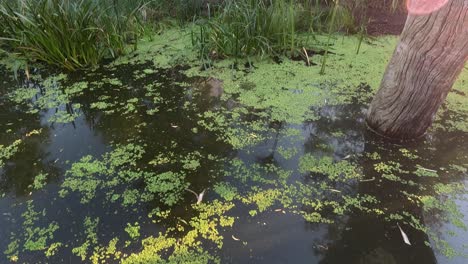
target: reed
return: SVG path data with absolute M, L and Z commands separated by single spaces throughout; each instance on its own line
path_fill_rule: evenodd
M 30 60 L 35 60 L 62 67 L 69 70 L 74 70 L 95 65 L 105 57 L 115 57 L 125 53 L 128 43 L 136 43 L 141 27 L 137 14 L 138 7 L 130 10 L 121 7 L 119 1 L 73 0 L 24 0 L 15 4 L 8 1 L 2 1 L 0 8 L 0 38 L 7 49 L 18 51 Z
M 334 0 L 334 7 L 332 11 L 330 19 L 329 26 L 327 41 L 326 45 L 325 52 L 322 58 L 322 62 L 321 67 L 320 74 L 325 74 L 326 64 L 328 56 L 329 50 L 331 44 L 331 40 L 333 32 L 333 28 L 337 25 L 335 24 L 337 11 L 339 8 L 339 0 Z
M 193 31 L 192 38 L 195 48 L 200 49 L 200 53 L 205 58 L 209 56 L 242 58 L 252 56 L 293 52 L 300 49 L 300 45 L 297 36 L 297 19 L 301 6 L 294 1 L 288 0 L 228 0 L 218 14 L 213 18 L 199 23 L 200 31 Z M 203 40 L 203 44 L 199 43 Z

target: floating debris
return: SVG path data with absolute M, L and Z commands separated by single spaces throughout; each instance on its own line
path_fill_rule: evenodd
M 201 204 L 204 196 L 205 192 L 206 189 L 205 189 L 199 194 L 198 194 L 194 191 L 188 188 L 185 189 L 190 192 L 191 192 L 195 195 L 197 199 L 197 203 L 195 204 Z
M 397 222 L 397 225 L 399 229 L 401 234 L 404 241 L 407 245 L 411 245 L 411 244 L 408 237 L 404 231 L 403 230 Z

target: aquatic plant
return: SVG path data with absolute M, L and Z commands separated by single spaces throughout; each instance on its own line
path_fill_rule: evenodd
M 18 253 L 26 251 L 44 251 L 52 255 L 60 245 L 60 243 L 51 243 L 51 241 L 54 237 L 54 233 L 59 229 L 58 223 L 54 221 L 50 222 L 46 225 L 38 226 L 38 224 L 46 215 L 45 209 L 41 211 L 36 211 L 32 200 L 27 202 L 27 209 L 21 216 L 23 221 L 22 224 L 22 229 L 21 233 L 11 232 L 11 240 L 6 251 L 4 252 L 12 261 L 18 258 Z
M 143 147 L 135 144 L 126 144 L 128 145 L 117 146 L 114 151 L 110 152 L 104 154 L 101 159 L 96 159 L 91 156 L 84 156 L 80 161 L 73 164 L 70 170 L 66 172 L 67 177 L 63 183 L 60 195 L 63 197 L 67 196 L 69 192 L 78 192 L 81 196 L 81 202 L 86 204 L 92 201 L 95 197 L 98 191 L 104 193 L 109 201 L 114 202 L 121 201 L 123 206 L 128 206 L 157 199 L 163 204 L 170 206 L 174 205 L 181 199 L 183 191 L 189 186 L 185 180 L 185 176 L 182 172 L 178 173 L 170 171 L 158 173 L 144 171 L 137 167 L 137 163 L 145 152 Z M 137 186 L 140 182 L 145 184 L 144 191 L 139 190 Z M 126 189 L 122 191 L 117 191 L 118 186 L 127 185 Z
M 302 173 L 310 173 L 314 176 L 321 176 L 325 175 L 328 179 L 336 181 L 343 181 L 351 179 L 356 179 L 360 177 L 359 173 L 357 171 L 355 166 L 349 162 L 345 160 L 340 161 L 336 162 L 330 157 L 317 158 L 310 155 L 305 155 L 300 158 L 299 168 Z
M 226 183 L 222 182 L 215 185 L 213 189 L 218 194 L 225 200 L 227 201 L 231 201 L 238 197 L 239 195 L 236 188 L 228 183 Z
M 83 225 L 83 226 L 85 237 L 85 241 L 79 246 L 72 249 L 72 253 L 80 257 L 83 262 L 87 257 L 89 248 L 92 248 L 97 245 L 98 241 L 98 237 L 97 232 L 99 222 L 99 218 L 92 219 L 92 218 L 88 216 L 84 218 Z
M 55 209 L 67 204 L 62 214 L 43 217 L 33 225 L 42 228 L 55 221 L 60 222 L 59 242 L 52 243 L 48 231 L 45 246 L 39 244 L 33 252 L 26 251 L 21 221 L 19 227 L 13 223 L 11 242 L 7 249 L 10 261 L 25 262 L 34 254 L 40 261 L 53 262 L 64 255 L 46 260 L 44 256 L 75 253 L 73 261 L 143 263 L 218 263 L 221 255 L 214 247 L 229 252 L 231 238 L 245 246 L 241 254 L 247 254 L 247 243 L 253 244 L 249 238 L 242 235 L 245 217 L 250 225 L 261 222 L 272 228 L 278 214 L 288 220 L 302 217 L 310 225 L 325 223 L 338 227 L 356 215 L 399 222 L 413 241 L 411 228 L 427 232 L 428 228 L 409 207 L 421 204 L 430 215 L 441 214 L 444 222 L 451 222 L 462 228 L 460 215 L 453 202 L 443 200 L 455 190 L 465 192 L 465 185 L 435 184 L 433 194 L 419 193 L 422 187 L 432 190 L 432 184 L 422 185 L 419 181 L 439 181 L 447 174 L 466 173 L 465 156 L 460 157 L 444 169 L 418 158 L 426 153 L 411 148 L 392 150 L 376 148 L 361 156 L 354 152 L 344 159 L 341 140 L 348 142 L 350 131 L 341 126 L 335 115 L 326 120 L 327 126 L 322 132 L 323 112 L 331 109 L 349 114 L 347 104 L 366 101 L 358 93 L 358 84 L 366 81 L 375 89 L 382 68 L 394 47 L 394 38 L 382 38 L 378 41 L 362 44 L 362 53 L 356 57 L 353 38 L 347 37 L 335 43 L 333 51 L 341 56 L 330 56 L 328 67 L 333 70 L 322 76 L 316 68 L 303 67 L 302 63 L 291 61 L 275 64 L 267 60 L 256 62 L 246 75 L 242 66 L 237 70 L 230 67 L 234 60 L 219 61 L 208 71 L 200 72 L 198 65 L 186 72 L 193 75 L 210 75 L 223 80 L 222 104 L 208 110 L 183 102 L 184 113 L 196 117 L 188 123 L 177 123 L 178 127 L 168 128 L 170 140 L 154 135 L 170 123 L 157 118 L 147 119 L 140 107 L 144 103 L 168 103 L 165 84 L 152 81 L 145 85 L 112 73 L 104 76 L 91 72 L 97 82 L 84 82 L 80 75 L 79 82 L 63 89 L 67 97 L 51 93 L 50 97 L 69 100 L 75 95 L 92 95 L 83 105 L 94 105 L 101 122 L 93 129 L 101 133 L 107 147 L 105 155 L 90 149 L 76 154 L 66 165 L 61 193 L 64 199 L 57 199 L 54 186 L 46 186 L 51 203 L 40 206 Z M 173 55 L 187 56 L 183 48 L 189 38 L 180 36 L 187 32 L 172 30 L 158 37 L 131 56 L 121 57 L 122 64 L 161 59 L 165 68 Z M 227 150 L 238 149 L 234 155 L 214 153 L 210 145 L 197 145 L 206 134 L 211 131 L 209 142 L 227 142 Z M 38 88 L 11 93 L 12 105 L 34 102 Z M 138 108 L 138 116 L 124 126 L 108 127 L 107 120 L 117 124 L 129 116 L 100 114 L 112 111 L 119 113 Z M 194 198 L 184 190 L 190 182 L 198 192 L 207 187 L 204 203 L 196 205 Z M 42 169 L 30 174 L 32 185 L 42 186 L 48 178 Z M 130 75 L 151 74 L 172 75 L 146 66 L 136 71 L 129 71 Z M 444 240 L 430 236 L 449 256 L 457 255 Z M 40 100 L 43 109 L 56 107 L 57 100 Z M 376 179 L 362 179 L 365 166 Z M 28 210 L 26 206 L 14 204 L 10 212 Z M 51 158 L 76 152 L 66 147 L 63 154 L 50 153 Z M 190 100 L 197 101 L 196 88 L 184 85 L 182 89 L 195 90 Z M 388 200 L 379 196 L 381 190 L 389 191 L 392 198 Z M 448 109 L 463 109 L 464 105 L 451 104 Z M 77 216 L 76 223 L 67 222 L 69 218 L 61 216 Z M 379 185 L 388 183 L 402 188 L 386 188 Z M 101 91 L 115 90 L 118 98 Z M 18 150 L 28 149 L 29 145 L 25 140 Z M 80 208 L 89 208 L 89 215 L 81 214 Z M 48 87 L 60 80 L 47 79 Z M 304 137 L 310 137 L 314 144 L 304 143 Z M 377 193 L 366 194 L 367 185 Z M 35 192 L 30 199 L 35 199 L 44 192 Z M 164 104 L 158 114 L 167 114 Z M 396 201 L 398 206 L 387 206 L 389 201 Z M 125 71 L 135 65 L 120 66 Z M 330 149 L 324 153 L 315 146 Z M 191 138 L 180 138 L 180 131 Z M 232 108 L 223 106 L 225 102 L 232 103 Z M 55 173 L 45 169 L 53 179 Z M 400 196 L 406 212 L 401 209 Z M 186 140 L 192 145 L 186 150 Z M 84 205 L 76 204 L 80 197 Z M 72 73 L 66 82 L 73 81 Z M 193 146 L 192 135 L 197 137 Z M 195 62 L 191 54 L 188 61 Z M 207 163 L 217 163 L 214 168 Z M 405 162 L 393 157 L 401 157 Z
M 132 240 L 136 240 L 140 235 L 140 227 L 137 222 L 133 225 L 129 223 L 128 223 L 126 228 L 125 229 L 125 230 L 128 234 Z
M 2 2 L 0 8 L 0 32 L 3 43 L 7 48 L 19 52 L 31 60 L 38 60 L 70 70 L 95 65 L 105 57 L 115 57 L 125 53 L 127 43 L 137 43 L 140 27 L 136 13 L 139 7 L 133 10 L 124 12 L 107 1 L 81 0 L 27 0 L 16 6 L 9 3 Z
M 1 145 L 0 146 L 0 168 L 2 168 L 7 160 L 17 153 L 22 142 L 22 141 L 23 140 L 19 139 L 17 140 L 16 140 L 11 144 L 7 146 Z
M 208 19 L 197 21 L 198 28 L 192 30 L 192 44 L 205 64 L 212 58 L 228 57 L 243 58 L 259 55 L 278 55 L 287 54 L 291 56 L 298 54 L 308 57 L 305 47 L 310 48 L 309 40 L 315 32 L 334 32 L 338 31 L 355 32 L 356 23 L 349 8 L 336 2 L 332 4 L 309 0 L 300 1 L 296 0 L 243 0 L 239 1 L 227 0 L 218 12 Z M 303 38 L 299 33 L 308 32 L 307 38 Z
M 48 175 L 47 173 L 39 173 L 36 177 L 35 175 L 34 181 L 32 185 L 32 188 L 35 190 L 39 190 L 43 188 L 46 184 L 46 182 Z
M 68 76 L 64 74 L 59 74 L 57 75 L 53 75 L 41 81 L 39 87 L 23 87 L 17 88 L 8 94 L 8 99 L 20 105 L 26 106 L 28 113 L 34 114 L 44 110 L 54 109 L 56 111 L 49 117 L 48 121 L 52 123 L 71 123 L 82 114 L 80 112 L 81 105 L 78 103 L 71 103 L 73 97 L 80 95 L 88 88 L 88 84 L 85 82 L 80 82 L 73 84 L 65 89 L 62 88 L 61 84 Z
M 330 43 L 333 31 L 333 27 L 335 26 L 335 21 L 339 7 L 339 0 L 334 0 L 334 5 L 329 24 L 328 32 L 328 36 L 326 46 L 325 52 L 323 57 L 322 60 L 321 68 L 320 73 L 321 74 L 323 75 L 325 72 L 326 64 L 329 51 Z
M 236 1 L 230 0 L 225 3 L 223 8 L 215 18 L 199 23 L 199 31 L 192 31 L 192 40 L 193 44 L 199 51 L 202 57 L 246 57 L 254 55 L 262 55 L 278 53 L 282 53 L 285 51 L 294 52 L 301 46 L 297 41 L 296 20 L 297 13 L 300 6 L 293 1 L 285 0 L 263 1 L 252 1 L 248 0 Z

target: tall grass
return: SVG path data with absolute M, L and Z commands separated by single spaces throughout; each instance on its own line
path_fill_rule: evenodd
M 335 4 L 331 14 L 329 26 L 328 35 L 325 52 L 323 57 L 321 67 L 320 74 L 324 74 L 325 72 L 326 64 L 328 56 L 330 44 L 331 39 L 333 31 L 333 27 L 335 26 L 335 22 L 337 14 L 337 12 L 339 8 L 339 0 L 333 0 Z
M 192 45 L 198 50 L 200 58 L 205 62 L 213 58 L 233 57 L 238 58 L 248 58 L 252 56 L 277 55 L 291 55 L 303 52 L 309 43 L 307 38 L 301 37 L 301 33 L 307 32 L 309 36 L 315 33 L 328 34 L 338 31 L 344 31 L 348 33 L 354 33 L 358 31 L 354 18 L 349 8 L 334 1 L 314 0 L 226 0 L 218 13 L 211 16 L 214 18 L 198 21 L 198 28 L 192 31 Z
M 0 8 L 0 39 L 4 40 L 7 49 L 18 51 L 30 60 L 36 60 L 59 66 L 71 70 L 96 64 L 104 58 L 117 56 L 125 53 L 126 45 L 131 42 L 136 43 L 140 27 L 136 13 L 137 8 L 131 10 L 120 8 L 118 0 L 99 1 L 95 0 L 22 0 L 15 4 L 7 1 L 2 2 Z
M 314 34 L 329 34 L 329 40 L 333 32 L 342 31 L 349 33 L 366 32 L 357 26 L 351 10 L 358 6 L 364 6 L 368 0 L 344 0 L 352 5 L 338 5 L 335 0 L 139 0 L 142 2 L 126 0 L 0 0 L 0 48 L 17 51 L 31 60 L 39 60 L 71 70 L 96 64 L 104 58 L 118 56 L 126 51 L 129 43 L 137 44 L 138 37 L 144 28 L 158 29 L 165 17 L 175 18 L 180 22 L 196 21 L 197 28 L 192 31 L 192 43 L 199 53 L 199 57 L 204 61 L 227 57 L 242 58 L 256 56 L 287 54 L 291 56 L 304 52 L 306 57 L 310 35 L 314 40 Z M 309 33 L 307 38 L 300 37 L 303 32 Z
M 192 38 L 194 46 L 199 49 L 202 56 L 231 57 L 244 57 L 277 53 L 281 53 L 287 51 L 292 52 L 298 48 L 298 44 L 296 28 L 299 7 L 294 1 L 288 0 L 228 0 L 217 16 L 211 19 L 199 22 L 199 30 L 192 32 Z

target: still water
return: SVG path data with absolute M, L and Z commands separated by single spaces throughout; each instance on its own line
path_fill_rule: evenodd
M 21 142 L 16 152 L 5 160 L 0 169 L 0 252 L 4 252 L 0 263 L 10 263 L 19 258 L 19 263 L 72 263 L 91 262 L 89 257 L 95 247 L 108 245 L 113 238 L 120 238 L 117 247 L 124 255 L 102 259 L 108 263 L 118 263 L 127 256 L 142 251 L 141 240 L 197 218 L 196 197 L 182 186 L 175 194 L 176 203 L 161 201 L 160 192 L 150 197 L 143 196 L 148 184 L 145 180 L 125 181 L 106 186 L 119 171 L 113 171 L 105 176 L 96 173 L 98 188 L 91 184 L 89 179 L 67 188 L 66 178 L 72 175 L 68 170 L 85 156 L 100 160 L 118 147 L 129 144 L 140 146 L 145 152 L 131 165 L 134 170 L 158 173 L 172 172 L 184 175 L 180 184 L 198 193 L 206 189 L 202 202 L 207 204 L 224 199 L 233 203 L 234 207 L 222 213 L 234 218 L 233 226 L 215 226 L 222 237 L 222 248 L 208 237 L 199 237 L 201 248 L 223 263 L 467 263 L 460 254 L 466 251 L 468 233 L 463 225 L 468 223 L 466 192 L 468 155 L 467 132 L 432 130 L 421 140 L 404 144 L 383 141 L 366 130 L 364 118 L 367 101 L 359 100 L 370 90 L 364 85 L 358 88 L 350 104 L 328 105 L 310 108 L 317 117 L 299 124 L 285 121 L 269 121 L 261 110 L 247 108 L 239 115 L 242 122 L 218 121 L 205 125 L 212 120 L 202 113 L 213 112 L 228 117 L 243 107 L 236 100 L 237 94 L 225 94 L 220 80 L 203 77 L 186 77 L 183 66 L 167 69 L 153 68 L 149 63 L 73 73 L 63 80 L 45 84 L 39 80 L 26 81 L 21 74 L 16 81 L 5 68 L 0 79 L 0 145 L 9 146 L 19 138 Z M 11 99 L 11 94 L 18 86 L 34 91 L 31 98 L 21 103 Z M 233 147 L 226 138 L 232 139 L 231 132 L 248 131 L 238 139 L 245 143 L 251 138 L 261 138 L 241 147 Z M 67 88 L 82 81 L 87 87 L 63 100 L 56 100 Z M 91 239 L 83 224 L 88 219 L 99 219 L 95 229 L 96 239 Z M 24 214 L 31 203 L 38 214 L 32 226 L 26 223 Z M 147 215 L 154 210 L 170 210 L 170 216 L 157 221 Z M 138 222 L 139 236 L 132 241 L 124 228 Z M 225 184 L 237 190 L 229 199 L 217 187 Z M 84 259 L 73 249 L 83 245 L 84 241 L 90 241 Z M 50 227 L 51 223 L 59 227 L 44 235 L 31 229 Z M 299 186 L 296 190 L 315 187 L 314 192 L 290 193 L 289 186 Z M 299 169 L 303 165 L 308 168 L 305 156 L 320 162 L 311 169 Z M 28 242 L 46 236 L 45 245 L 28 246 Z M 180 239 L 186 235 L 187 229 L 170 232 L 170 236 Z M 33 188 L 38 174 L 47 175 L 39 188 Z M 60 243 L 49 257 L 44 253 L 52 243 Z M 263 207 L 261 194 L 271 193 L 282 198 L 269 197 Z M 127 190 L 136 190 L 136 202 L 124 195 Z M 450 119 L 467 117 L 453 115 L 447 110 L 442 123 Z M 357 175 L 346 179 L 345 173 L 351 165 Z M 89 189 L 94 189 L 90 201 L 82 202 Z M 425 203 L 431 196 L 438 206 L 428 207 Z M 74 117 L 65 121 L 57 118 L 60 113 Z M 166 259 L 173 253 L 171 249 L 159 253 Z M 8 251 L 15 239 L 18 245 L 13 251 Z M 49 104 L 37 104 L 44 96 Z M 321 221 L 307 216 L 318 216 L 313 212 L 319 212 Z M 402 233 L 407 236 L 411 245 L 406 244 Z M 67 195 L 60 195 L 64 188 L 68 190 Z M 248 194 L 255 198 L 245 201 Z

